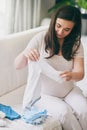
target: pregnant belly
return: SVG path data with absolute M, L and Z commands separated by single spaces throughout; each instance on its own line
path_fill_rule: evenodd
M 42 83 L 41 81 L 42 87 L 41 92 L 48 95 L 59 97 L 63 98 L 64 97 L 73 89 L 74 85 L 73 81 L 65 81 L 61 83 L 55 81 L 45 76 L 42 76 Z

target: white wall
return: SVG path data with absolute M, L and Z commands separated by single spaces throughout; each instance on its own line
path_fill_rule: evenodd
M 42 21 L 42 19 L 48 17 L 49 16 L 48 13 L 48 9 L 52 7 L 55 3 L 55 0 L 41 0 L 41 20 L 39 21 Z

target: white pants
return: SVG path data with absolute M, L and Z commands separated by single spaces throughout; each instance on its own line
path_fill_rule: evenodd
M 32 73 L 31 79 L 30 80 L 34 78 L 32 76 L 35 76 L 36 80 L 35 79 L 33 80 L 32 85 L 33 85 L 33 82 L 35 82 L 34 89 L 31 90 L 33 90 L 32 93 L 33 94 L 32 99 L 34 98 L 38 99 L 38 98 L 41 95 L 41 97 L 42 98 L 38 101 L 37 101 L 35 105 L 39 107 L 40 108 L 47 109 L 49 115 L 51 115 L 55 117 L 60 121 L 62 125 L 64 130 L 86 130 L 87 128 L 87 101 L 86 99 L 82 94 L 81 90 L 77 87 L 74 88 L 66 97 L 61 99 L 61 98 L 56 97 L 48 95 L 43 95 L 42 93 L 42 96 L 40 93 L 40 84 L 41 86 L 40 81 L 41 75 L 40 71 L 41 73 L 41 69 L 40 67 L 36 67 L 36 63 L 37 64 L 35 61 L 35 65 L 33 62 L 33 66 L 29 69 L 31 69 Z M 24 103 L 25 105 L 27 100 L 27 104 L 31 101 L 30 100 L 29 94 L 30 88 L 31 87 L 33 88 L 33 86 L 28 86 L 30 87 L 27 86 L 24 97 Z M 35 94 L 37 97 L 34 97 Z M 45 71 L 45 70 L 46 69 L 42 70 Z M 45 72 L 42 73 L 45 74 Z M 34 90 L 35 88 L 35 92 Z M 28 99 L 29 101 L 28 103 Z M 36 88 L 35 86 L 36 85 Z
M 38 107 L 47 109 L 50 116 L 51 115 L 55 117 L 58 118 L 58 119 L 61 123 L 64 129 L 65 130 L 86 130 L 87 128 L 87 101 L 83 95 L 82 94 L 80 89 L 78 88 L 74 88 L 66 97 L 62 99 L 48 95 L 42 95 L 42 97 L 36 104 Z

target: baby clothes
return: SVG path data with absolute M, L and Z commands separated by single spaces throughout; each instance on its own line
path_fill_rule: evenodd
M 1 110 L 4 114 L 5 112 L 5 117 L 11 120 L 18 119 L 22 117 L 9 106 L 1 104 L 0 105 L 0 112 Z
M 41 95 L 41 75 L 43 74 L 51 79 L 53 79 L 55 81 L 60 83 L 64 81 L 62 80 L 64 79 L 60 78 L 59 73 L 60 75 L 60 71 L 57 71 L 47 63 L 43 60 L 40 60 L 36 62 L 31 61 L 29 64 L 29 74 L 28 81 L 26 89 L 24 96 L 23 105 L 23 109 L 27 108 L 31 108 L 34 104 L 34 103 L 40 99 Z
M 25 122 L 28 123 L 35 125 L 40 125 L 45 122 L 46 119 L 48 115 L 47 114 L 47 110 L 43 109 L 44 110 L 40 110 L 35 107 L 30 108 L 32 109 L 26 109 L 24 112 L 22 117 Z
M 40 60 L 36 62 L 31 61 L 29 64 L 29 74 L 27 86 L 24 96 L 23 105 L 23 114 L 22 116 L 25 121 L 25 122 L 30 123 L 36 125 L 42 124 L 46 119 L 47 117 L 47 112 L 44 108 L 44 110 L 39 110 L 39 109 L 34 107 L 33 105 L 41 98 L 41 75 L 43 74 L 50 78 L 50 79 L 54 79 L 53 80 L 60 83 L 64 81 L 63 80 L 59 75 L 61 73 L 57 71 L 53 68 L 47 63 L 43 60 Z

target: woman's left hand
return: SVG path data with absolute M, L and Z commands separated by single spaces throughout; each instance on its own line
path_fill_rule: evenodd
M 72 72 L 70 71 L 64 71 L 60 73 L 61 78 L 62 78 L 66 81 L 70 81 L 72 78 Z

